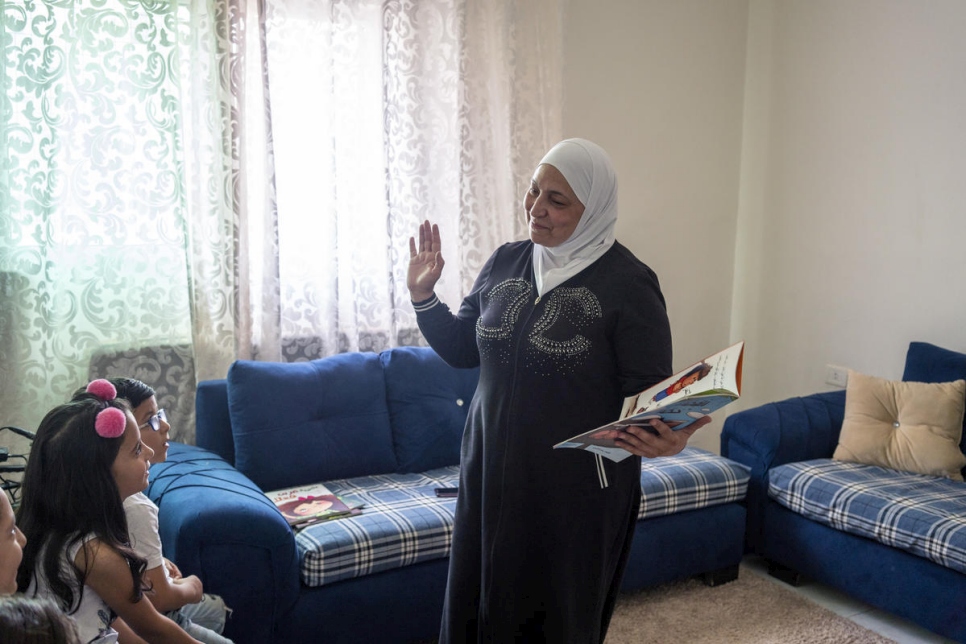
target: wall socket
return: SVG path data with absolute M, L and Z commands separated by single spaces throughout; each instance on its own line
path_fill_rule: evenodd
M 826 376 L 825 380 L 827 384 L 833 385 L 839 387 L 846 387 L 848 378 L 848 369 L 844 367 L 828 364 L 826 366 Z

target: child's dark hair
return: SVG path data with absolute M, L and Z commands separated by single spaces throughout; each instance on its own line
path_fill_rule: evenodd
M 50 600 L 42 598 L 31 598 L 18 594 L 0 597 L 0 642 L 7 644 L 82 644 L 75 622 Z
M 97 414 L 110 406 L 129 414 L 129 403 L 119 398 L 108 401 L 83 391 L 72 400 L 49 411 L 40 423 L 27 463 L 22 484 L 22 498 L 17 513 L 17 525 L 28 538 L 18 576 L 18 588 L 25 591 L 34 575 L 42 574 L 64 610 L 70 614 L 79 607 L 88 571 L 62 565 L 66 552 L 91 534 L 116 551 L 128 562 L 133 582 L 132 602 L 138 602 L 143 595 L 142 584 L 146 561 L 131 550 L 123 502 L 112 473 L 112 466 L 124 439 L 124 433 L 114 438 L 101 437 L 95 428 Z
M 156 394 L 155 390 L 140 380 L 126 377 L 116 377 L 107 379 L 116 387 L 118 397 L 126 399 L 129 402 L 132 409 L 137 408 L 143 402 Z

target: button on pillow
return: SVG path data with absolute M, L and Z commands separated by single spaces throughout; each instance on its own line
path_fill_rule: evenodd
M 964 403 L 966 399 L 966 380 L 944 383 L 927 383 L 890 381 L 850 371 L 847 386 L 844 419 L 834 459 L 861 463 L 921 474 L 946 477 L 959 481 L 964 480 L 960 470 L 966 465 L 966 459 L 959 446 L 963 429 Z

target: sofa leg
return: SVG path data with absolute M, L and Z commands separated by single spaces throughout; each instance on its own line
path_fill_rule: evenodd
M 792 568 L 769 560 L 768 562 L 768 571 L 769 575 L 777 579 L 794 587 L 798 587 L 802 584 L 803 580 L 802 574 Z
M 713 587 L 734 581 L 738 578 L 739 572 L 739 566 L 735 565 L 713 571 L 703 573 L 702 577 L 704 582 L 708 586 Z

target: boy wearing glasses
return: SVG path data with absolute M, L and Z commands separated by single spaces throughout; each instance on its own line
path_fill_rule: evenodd
M 226 618 L 230 611 L 219 596 L 203 593 L 201 580 L 195 575 L 183 576 L 175 564 L 162 556 L 162 546 L 158 530 L 158 508 L 142 491 L 125 499 L 123 504 L 127 518 L 131 546 L 137 554 L 147 560 L 144 578 L 152 590 L 145 593 L 157 610 L 172 619 L 194 638 L 207 644 L 232 644 L 230 640 L 222 636 Z M 110 382 L 116 387 L 118 397 L 125 398 L 130 404 L 141 434 L 142 442 L 155 451 L 151 463 L 165 462 L 167 456 L 169 426 L 164 409 L 158 408 L 154 389 L 139 380 L 128 378 L 111 378 Z

